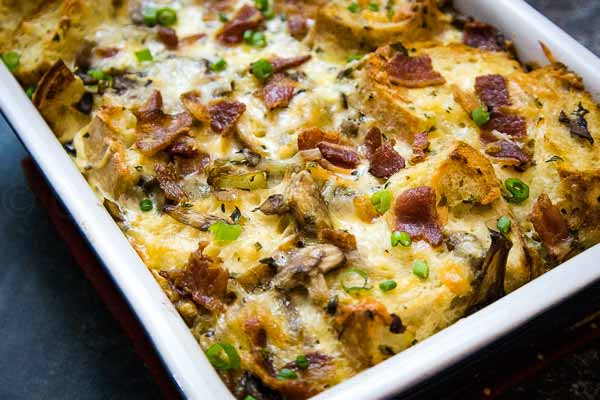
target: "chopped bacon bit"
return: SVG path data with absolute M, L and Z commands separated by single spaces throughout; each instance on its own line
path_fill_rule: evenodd
M 298 136 L 298 147 L 300 151 L 317 148 L 317 146 L 320 142 L 339 143 L 340 139 L 338 132 L 327 131 L 323 131 L 318 128 L 314 127 L 312 128 L 306 128 L 301 130 Z
M 345 251 L 351 251 L 357 249 L 357 244 L 355 236 L 353 234 L 340 230 L 328 228 L 323 228 L 318 233 L 318 237 L 321 241 L 330 243 L 336 246 Z
M 199 121 L 204 122 L 210 122 L 210 115 L 208 114 L 208 110 L 205 104 L 202 101 L 200 92 L 194 90 L 189 92 L 184 93 L 179 97 L 184 106 L 191 114 L 195 118 Z
M 512 138 L 517 139 L 521 139 L 527 136 L 527 127 L 525 118 L 517 115 L 504 113 L 495 111 L 491 115 L 490 121 L 482 127 L 482 131 L 486 131 L 491 132 L 495 130 L 508 135 Z
M 433 188 L 426 186 L 406 190 L 397 197 L 395 203 L 396 225 L 396 230 L 408 232 L 413 239 L 423 239 L 435 246 L 442 244 L 442 233 L 441 228 L 437 220 L 436 195 Z
M 426 156 L 425 152 L 428 150 L 430 143 L 429 144 L 428 132 L 422 132 L 415 134 L 412 146 L 413 156 L 411 160 L 413 163 L 417 163 L 423 161 Z
M 410 88 L 419 88 L 444 84 L 446 81 L 441 74 L 433 70 L 432 61 L 429 55 L 423 55 L 415 57 L 406 56 L 401 53 L 397 53 L 387 65 L 386 69 L 391 82 Z
M 181 186 L 178 181 L 178 176 L 172 168 L 165 166 L 161 164 L 157 164 L 155 167 L 156 178 L 167 199 L 174 201 L 179 202 L 187 200 L 188 196 Z
M 506 80 L 503 76 L 495 74 L 496 75 L 487 75 L 476 77 L 475 89 L 477 94 L 483 103 L 491 110 L 495 110 L 503 106 L 510 106 L 511 104 Z
M 504 51 L 506 46 L 504 37 L 495 27 L 478 21 L 473 21 L 465 24 L 464 30 L 463 43 L 468 46 L 484 50 L 497 52 L 500 51 Z
M 159 40 L 167 47 L 172 49 L 178 47 L 178 38 L 176 33 L 174 29 L 166 27 L 160 26 L 157 29 L 157 35 Z
M 370 158 L 370 167 L 369 172 L 374 176 L 378 178 L 383 178 L 387 179 L 405 167 L 406 163 L 404 159 L 394 148 L 394 141 L 388 141 L 381 146 L 374 152 Z
M 350 147 L 339 144 L 331 143 L 324 141 L 317 144 L 317 147 L 325 159 L 334 165 L 342 168 L 353 169 L 360 164 L 360 156 L 352 149 Z
M 204 172 L 205 168 L 210 162 L 210 156 L 203 152 L 199 151 L 193 156 L 189 157 L 175 157 L 175 163 L 177 175 L 181 177 L 184 177 L 191 174 L 197 173 L 199 174 Z
M 270 61 L 273 67 L 273 73 L 282 72 L 286 70 L 297 67 L 305 63 L 311 59 L 311 55 L 298 56 L 287 58 L 278 58 L 280 57 L 275 58 Z
M 207 242 L 201 242 L 198 249 L 190 255 L 186 269 L 179 271 L 161 271 L 159 274 L 170 282 L 170 283 L 181 296 L 189 296 L 199 305 L 204 307 L 211 312 L 220 312 L 224 310 L 224 305 L 223 301 L 226 295 L 229 276 L 228 272 L 219 265 L 219 260 L 207 256 L 203 254 L 203 250 L 207 246 Z
M 98 57 L 103 58 L 109 58 L 113 57 L 119 53 L 120 49 L 114 47 L 110 47 L 108 48 L 97 48 L 95 49 L 95 53 Z
M 238 101 L 217 100 L 216 102 L 212 102 L 208 107 L 208 113 L 210 117 L 210 121 L 211 127 L 215 132 L 227 134 L 227 133 L 231 132 L 246 109 L 245 104 Z
M 366 151 L 366 156 L 370 159 L 377 149 L 381 147 L 383 143 L 383 140 L 381 132 L 377 127 L 370 128 L 365 137 L 364 144 Z
M 253 30 L 259 26 L 263 22 L 264 18 L 261 12 L 253 6 L 245 5 L 239 9 L 233 18 L 228 22 L 217 32 L 216 39 L 224 45 L 232 45 L 241 43 L 243 40 L 243 33 L 248 30 Z
M 485 148 L 485 152 L 495 158 L 504 159 L 510 162 L 512 159 L 514 164 L 519 165 L 526 164 L 531 160 L 531 156 L 522 149 L 518 144 L 511 141 L 505 140 L 501 140 L 487 144 Z
M 548 249 L 552 256 L 560 260 L 570 251 L 570 245 L 572 240 L 568 226 L 557 206 L 554 205 L 547 194 L 543 193 L 538 198 L 532 210 L 530 217 L 532 223 L 542 242 Z
M 191 137 L 187 136 L 183 136 L 179 138 L 166 150 L 169 154 L 174 155 L 188 157 L 192 157 L 198 154 L 198 150 L 196 149 L 195 142 Z
M 178 41 L 180 46 L 185 46 L 194 44 L 194 43 L 203 38 L 207 36 L 206 35 L 205 33 L 197 33 L 199 34 L 195 34 L 188 36 L 182 38 Z
M 300 40 L 305 37 L 308 32 L 308 27 L 306 19 L 304 16 L 298 14 L 292 15 L 288 17 L 287 25 L 290 35 L 298 40 Z
M 294 95 L 298 83 L 289 78 L 285 74 L 279 73 L 276 74 L 268 80 L 262 90 L 262 93 L 265 104 L 269 110 L 282 107 L 287 107 Z
M 162 109 L 163 103 L 161 93 L 155 90 L 145 104 L 134 113 L 137 119 L 136 134 L 137 138 L 136 142 L 137 146 L 144 155 L 151 156 L 168 147 L 182 134 L 187 132 L 191 129 L 192 123 L 192 118 L 190 114 L 186 112 L 174 115 L 168 115 L 163 113 Z

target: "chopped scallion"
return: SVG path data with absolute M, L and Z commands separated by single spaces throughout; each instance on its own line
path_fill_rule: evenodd
M 489 122 L 490 118 L 490 114 L 485 107 L 482 106 L 477 108 L 472 111 L 472 118 L 475 123 L 479 126 L 482 126 Z
M 396 281 L 392 280 L 389 280 L 382 282 L 379 284 L 379 288 L 384 292 L 387 292 L 392 290 L 396 288 L 398 286 L 397 285 Z
M 210 67 L 211 71 L 216 72 L 222 71 L 226 69 L 227 67 L 227 61 L 221 58 L 213 63 L 210 64 Z
M 135 52 L 135 55 L 139 63 L 146 62 L 150 62 L 154 60 L 153 56 L 149 49 L 147 48 L 146 48 L 139 51 Z
M 296 373 L 292 370 L 287 368 L 283 368 L 276 374 L 276 378 L 282 380 L 296 379 L 298 377 Z
M 348 293 L 352 293 L 360 290 L 371 289 L 367 286 L 368 284 L 368 274 L 364 271 L 360 269 L 356 268 L 351 268 L 342 275 L 341 284 L 342 288 Z
M 209 230 L 213 233 L 215 240 L 220 241 L 234 241 L 241 235 L 242 229 L 240 225 L 231 225 L 226 223 L 222 221 L 218 221 L 210 226 Z
M 348 10 L 353 13 L 354 13 L 358 12 L 360 7 L 359 6 L 355 1 L 348 6 Z
M 142 199 L 139 204 L 141 211 L 146 212 L 151 211 L 153 208 L 153 204 L 152 200 L 148 199 Z
M 309 365 L 309 361 L 307 357 L 304 355 L 300 355 L 296 357 L 296 362 L 295 360 L 296 366 L 300 369 L 307 369 Z
M 429 267 L 427 262 L 422 260 L 418 260 L 413 262 L 413 274 L 422 279 L 427 279 L 429 275 Z
M 505 182 L 505 187 L 508 194 L 506 197 L 509 202 L 516 203 L 520 203 L 528 199 L 529 195 L 529 186 L 519 179 L 517 178 L 508 178 Z
M 500 232 L 504 234 L 508 234 L 510 232 L 512 223 L 510 219 L 506 216 L 502 216 L 498 219 L 497 223 L 497 227 Z
M 19 53 L 12 51 L 2 54 L 1 58 L 4 63 L 9 70 L 9 71 L 13 71 L 17 69 L 20 63 L 20 59 L 21 57 Z
M 401 246 L 406 247 L 410 246 L 412 241 L 409 233 L 402 231 L 394 231 L 391 236 L 391 243 L 392 247 L 396 247 L 399 245 L 403 245 Z
M 383 214 L 390 209 L 392 199 L 392 195 L 390 191 L 386 190 L 382 190 L 374 193 L 371 197 L 371 202 L 374 207 L 379 214 Z
M 218 369 L 223 370 L 229 370 L 236 369 L 240 368 L 241 360 L 237 351 L 231 344 L 225 343 L 215 343 L 207 349 L 205 353 L 207 357 L 213 366 Z
M 268 60 L 264 59 L 260 59 L 252 64 L 251 69 L 252 73 L 256 78 L 261 80 L 266 79 L 273 74 L 273 65 Z
M 156 15 L 156 20 L 159 25 L 164 26 L 171 26 L 177 22 L 177 14 L 175 10 L 169 7 L 165 7 L 157 10 Z

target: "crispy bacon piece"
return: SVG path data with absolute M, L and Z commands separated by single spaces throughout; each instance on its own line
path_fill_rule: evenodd
M 411 88 L 419 88 L 444 84 L 446 81 L 441 74 L 433 70 L 432 61 L 429 55 L 423 55 L 415 57 L 407 56 L 401 53 L 397 53 L 387 64 L 386 69 L 391 82 L 403 86 Z
M 163 103 L 160 91 L 154 91 L 144 105 L 134 113 L 137 119 L 136 134 L 137 138 L 136 141 L 137 146 L 144 155 L 151 156 L 168 147 L 174 142 L 176 138 L 190 130 L 192 123 L 192 118 L 190 114 L 186 112 L 174 115 L 168 115 L 163 113 L 162 109 Z
M 413 155 L 411 160 L 413 163 L 417 163 L 423 161 L 426 156 L 425 152 L 428 150 L 430 143 L 429 144 L 428 132 L 422 132 L 415 134 L 414 139 L 412 145 Z
M 339 144 L 331 143 L 324 141 L 318 143 L 317 147 L 320 151 L 323 157 L 334 165 L 341 168 L 352 169 L 360 164 L 360 156 L 352 148 Z
M 262 94 L 266 107 L 270 110 L 282 107 L 287 107 L 294 95 L 298 83 L 289 78 L 285 74 L 279 73 L 271 77 L 265 84 L 262 90 Z
M 413 239 L 423 239 L 435 246 L 442 244 L 442 231 L 437 219 L 436 195 L 433 189 L 427 186 L 417 187 L 418 188 L 409 189 L 397 196 L 395 204 L 396 224 L 396 230 L 408 232 Z
M 166 27 L 160 26 L 157 29 L 157 36 L 160 41 L 167 47 L 171 49 L 177 48 L 179 40 L 176 33 L 174 29 Z
M 517 140 L 525 138 L 527 135 L 527 130 L 526 119 L 520 116 L 512 114 L 508 114 L 498 111 L 494 111 L 491 115 L 490 121 L 486 124 L 482 126 L 482 131 L 486 131 L 491 132 L 495 130 L 508 135 L 512 138 Z
M 489 51 L 504 51 L 506 46 L 505 39 L 503 35 L 494 27 L 490 25 L 477 21 L 474 21 L 465 23 L 464 30 L 463 43 L 471 47 Z
M 190 255 L 186 269 L 179 271 L 161 271 L 159 274 L 170 282 L 170 283 L 179 294 L 183 296 L 190 296 L 197 304 L 202 306 L 212 312 L 220 312 L 224 310 L 224 305 L 223 301 L 227 291 L 227 285 L 229 276 L 228 272 L 219 265 L 219 260 L 207 256 L 203 254 L 203 250 L 209 244 L 205 242 L 201 242 L 198 249 Z
M 287 24 L 288 30 L 291 36 L 298 40 L 300 40 L 305 37 L 308 32 L 308 27 L 306 19 L 303 15 L 296 14 L 288 16 Z
M 520 165 L 528 163 L 531 159 L 531 155 L 524 151 L 517 143 L 506 140 L 499 140 L 499 141 L 488 143 L 485 148 L 485 153 L 493 157 L 506 160 L 510 164 Z
M 388 141 L 381 146 L 374 152 L 370 158 L 370 167 L 369 171 L 374 177 L 387 179 L 405 167 L 406 163 L 404 159 L 394 148 L 394 141 Z
M 199 174 L 204 172 L 206 167 L 210 162 L 210 156 L 204 152 L 198 151 L 196 155 L 185 157 L 175 157 L 175 163 L 176 171 L 178 176 L 183 177 L 195 173 Z
M 477 76 L 475 86 L 476 93 L 484 104 L 491 110 L 495 110 L 503 106 L 510 106 L 511 104 L 506 80 L 503 76 L 496 74 L 492 75 Z
M 181 186 L 178 181 L 178 176 L 172 168 L 165 166 L 161 164 L 157 164 L 155 167 L 156 178 L 158 182 L 160 187 L 163 191 L 166 198 L 174 201 L 179 202 L 187 200 L 188 196 Z
M 312 128 L 305 128 L 301 130 L 298 136 L 297 143 L 298 141 L 298 147 L 300 151 L 312 149 L 317 148 L 317 146 L 320 142 L 339 143 L 340 139 L 338 132 L 327 131 L 323 131 L 318 128 L 314 127 Z
M 285 58 L 278 58 L 280 57 L 275 58 L 270 61 L 273 67 L 273 72 L 275 73 L 282 72 L 288 69 L 295 68 L 305 63 L 311 59 L 311 54 L 307 55 Z
M 241 116 L 245 112 L 246 108 L 245 104 L 237 101 L 216 100 L 218 101 L 211 102 L 208 107 L 208 113 L 210 117 L 210 124 L 214 132 L 225 134 L 229 133 L 233 130 Z
M 377 149 L 381 147 L 383 143 L 383 140 L 381 132 L 377 127 L 370 128 L 365 137 L 364 144 L 366 151 L 366 156 L 370 159 Z
M 569 252 L 572 239 L 567 223 L 563 217 L 558 207 L 553 204 L 547 194 L 543 193 L 538 198 L 532 210 L 530 217 L 532 223 L 542 242 L 547 248 L 551 255 L 559 260 L 563 259 Z
M 195 145 L 195 141 L 191 137 L 187 136 L 182 136 L 175 141 L 172 146 L 169 147 L 166 151 L 171 155 L 182 156 L 187 157 L 191 157 L 195 156 L 198 152 Z
M 181 102 L 187 110 L 193 117 L 199 121 L 204 122 L 210 122 L 210 117 L 207 106 L 203 103 L 200 92 L 194 90 L 189 92 L 183 93 L 180 97 Z
M 217 32 L 216 39 L 221 43 L 225 45 L 233 45 L 241 43 L 243 40 L 243 35 L 245 31 L 255 29 L 263 22 L 264 18 L 261 12 L 253 6 L 245 5 L 240 8 L 232 19 L 228 22 Z

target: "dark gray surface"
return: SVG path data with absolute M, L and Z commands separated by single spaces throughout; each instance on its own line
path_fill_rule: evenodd
M 0 278 L 0 399 L 95 399 L 158 398 L 157 390 L 144 367 L 133 351 L 122 331 L 101 302 L 70 256 L 26 186 L 19 162 L 27 153 L 0 119 L 0 263 L 3 269 Z M 590 348 L 568 357 L 530 383 L 514 388 L 505 398 L 550 399 L 600 399 L 600 344 Z M 547 15 L 594 52 L 600 55 L 600 28 L 597 22 L 600 17 L 600 0 L 528 0 L 531 4 Z

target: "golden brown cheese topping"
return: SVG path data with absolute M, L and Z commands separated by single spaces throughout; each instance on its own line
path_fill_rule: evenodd
M 239 399 L 303 399 L 318 393 L 410 347 L 600 241 L 600 112 L 578 76 L 557 62 L 528 72 L 510 51 L 510 44 L 494 27 L 437 7 L 437 1 L 296 0 L 110 1 L 66 0 L 53 2 L 27 1 L 12 8 L 0 8 L 13 21 L 0 24 L 0 50 L 3 60 L 20 82 L 187 324 L 228 387 Z

